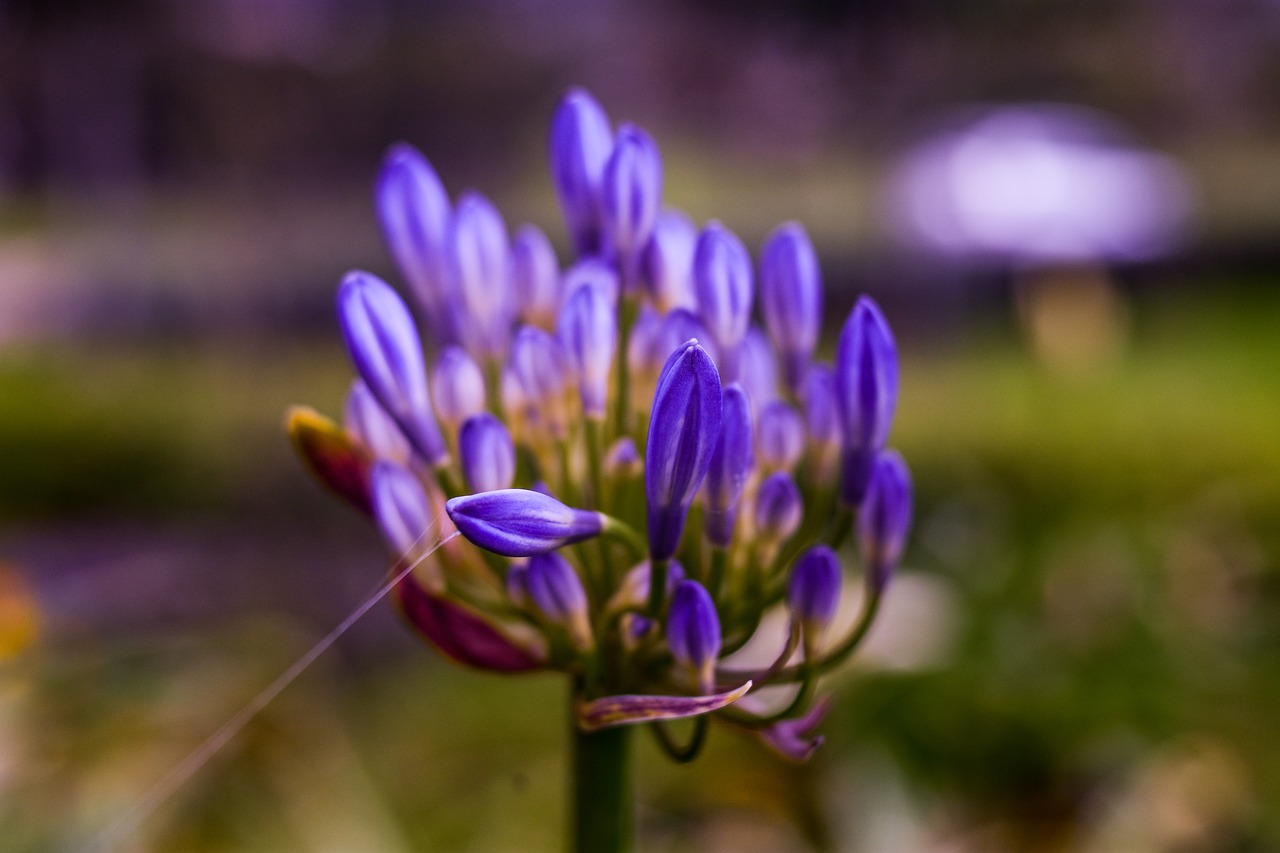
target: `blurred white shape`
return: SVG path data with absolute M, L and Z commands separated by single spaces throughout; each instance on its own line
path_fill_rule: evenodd
M 1136 261 L 1156 258 L 1173 250 L 1185 236 L 1193 203 L 1188 179 L 1176 159 L 1137 146 L 1114 121 L 1095 111 L 1070 105 L 1034 104 L 990 108 L 919 143 L 905 154 L 893 176 L 890 189 L 895 232 L 907 242 L 955 255 L 986 257 L 1032 264 L 1092 261 Z

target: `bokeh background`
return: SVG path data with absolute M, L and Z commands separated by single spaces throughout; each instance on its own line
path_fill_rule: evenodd
M 831 336 L 858 292 L 873 293 L 898 331 L 905 365 L 895 440 L 913 466 L 920 496 L 916 534 L 868 650 L 831 683 L 839 695 L 819 757 L 797 769 L 723 729 L 692 768 L 671 767 L 641 742 L 643 850 L 1040 851 L 1255 851 L 1280 849 L 1280 3 L 1270 0 L 700 0 L 98 0 L 0 0 L 0 850 L 77 850 L 368 594 L 384 575 L 384 550 L 374 531 L 310 482 L 282 435 L 283 411 L 297 401 L 337 414 L 350 377 L 331 307 L 336 281 L 353 266 L 395 278 L 372 215 L 371 181 L 386 146 L 404 138 L 430 156 L 452 194 L 472 186 L 495 198 L 511 223 L 539 222 L 568 256 L 545 165 L 546 124 L 560 93 L 575 83 L 592 89 L 614 119 L 644 124 L 664 149 L 668 202 L 735 228 L 754 249 L 772 225 L 794 217 L 809 227 L 823 260 Z M 125 850 L 556 850 L 563 828 L 563 685 L 553 677 L 504 678 L 461 671 L 418 642 L 384 606 L 376 609 L 125 841 Z

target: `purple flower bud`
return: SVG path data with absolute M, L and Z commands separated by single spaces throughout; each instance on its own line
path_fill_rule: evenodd
M 452 341 L 452 322 L 449 301 L 451 288 L 446 246 L 451 213 L 448 197 L 436 173 L 424 156 L 409 144 L 398 143 L 387 152 L 376 187 L 376 206 L 384 237 L 398 268 L 424 311 L 430 330 L 439 343 Z
M 803 395 L 809 443 L 809 473 L 814 482 L 824 486 L 831 482 L 839 457 L 841 445 L 841 429 L 834 391 L 834 382 L 831 369 L 824 365 L 812 365 L 805 382 Z
M 640 128 L 626 124 L 619 128 L 615 144 L 604 169 L 601 198 L 604 223 L 623 263 L 632 265 L 652 232 L 661 205 L 662 165 L 660 153 L 652 138 Z
M 527 583 L 528 569 L 528 560 L 523 560 L 514 561 L 508 566 L 505 581 L 505 587 L 508 599 L 516 608 L 525 609 L 531 607 L 531 601 L 528 595 Z
M 376 276 L 356 271 L 345 276 L 338 293 L 339 320 L 349 352 L 358 372 L 382 407 L 394 418 L 416 450 L 431 464 L 439 464 L 447 458 L 447 452 L 431 408 L 421 343 L 408 308 L 392 288 Z
M 598 536 L 603 529 L 604 517 L 600 513 L 572 508 L 551 497 L 535 491 L 516 489 L 505 489 L 450 499 L 446 504 L 446 511 L 457 527 L 469 541 L 492 552 L 509 557 L 526 557 L 548 552 L 568 544 Z
M 673 556 L 679 544 L 689 506 L 707 470 L 719 434 L 721 415 L 721 390 L 719 376 L 711 359 L 697 341 L 689 341 L 684 348 L 672 354 L 660 376 L 652 407 L 646 452 L 645 475 L 649 540 L 652 560 L 665 560 Z
M 628 436 L 623 436 L 616 440 L 606 453 L 603 463 L 603 473 L 608 480 L 615 482 L 638 475 L 642 469 L 642 463 L 634 439 Z
M 568 423 L 568 397 L 570 365 L 558 338 L 541 328 L 524 325 L 517 333 L 512 344 L 508 366 L 508 378 L 515 394 L 508 394 L 504 382 L 504 400 L 508 413 L 512 414 L 541 435 L 559 438 L 566 434 Z
M 774 400 L 764 406 L 760 413 L 757 431 L 757 454 L 764 471 L 791 470 L 803 455 L 806 437 L 803 419 L 791 406 L 779 400 Z
M 694 250 L 697 239 L 697 229 L 687 216 L 677 211 L 667 211 L 659 215 L 641 258 L 641 274 L 659 311 L 668 312 L 678 308 L 694 311 L 698 307 L 692 286 L 692 269 Z
M 858 543 L 864 570 L 871 589 L 878 592 L 883 590 L 902 555 L 911 524 L 913 510 L 912 485 L 909 471 L 901 456 L 895 451 L 887 451 L 880 454 L 874 464 L 865 499 L 859 508 L 857 519 Z
M 549 329 L 554 323 L 560 308 L 561 291 L 559 265 L 552 245 L 542 230 L 533 225 L 524 225 L 516 232 L 511 252 L 512 272 L 512 287 L 521 320 Z
M 652 569 L 650 561 L 644 561 L 631 568 L 624 576 L 620 584 L 608 603 L 606 609 L 614 612 L 625 609 L 643 607 L 649 600 Z M 686 575 L 682 565 L 678 560 L 670 560 L 666 575 L 666 591 L 669 597 L 680 583 L 685 579 Z
M 571 294 L 582 284 L 592 284 L 600 288 L 608 297 L 611 303 L 616 303 L 620 290 L 617 273 L 613 265 L 597 258 L 587 258 L 576 263 L 563 274 L 561 289 L 563 294 Z
M 803 553 L 795 563 L 790 576 L 788 588 L 788 606 L 797 619 L 804 625 L 806 633 L 811 634 L 814 640 L 818 639 L 834 618 L 838 606 L 842 579 L 842 572 L 839 559 L 835 552 L 827 546 L 819 545 Z
M 404 464 L 408 462 L 411 452 L 409 444 L 400 428 L 376 400 L 364 382 L 358 379 L 352 383 L 347 399 L 345 410 L 345 427 L 375 458 L 388 459 Z
M 374 464 L 371 473 L 371 500 L 374 516 L 384 537 L 399 557 L 409 557 L 423 544 L 420 540 L 432 525 L 432 514 L 427 496 L 419 480 L 402 465 L 382 459 Z
M 768 237 L 762 251 L 760 263 L 760 282 L 763 313 L 767 328 L 781 356 L 785 381 L 793 394 L 798 395 L 820 331 L 822 307 L 822 287 L 816 253 L 803 227 L 793 221 L 779 227 Z
M 461 346 L 451 345 L 444 349 L 436 363 L 431 388 L 435 411 L 443 424 L 452 431 L 468 418 L 485 410 L 486 402 L 486 390 L 483 372 L 471 356 Z
M 458 201 L 450 232 L 451 257 L 457 288 L 457 327 L 469 349 L 480 356 L 497 357 L 504 352 L 508 341 L 513 314 L 510 257 L 506 227 L 500 213 L 486 198 L 476 192 L 467 192 Z
M 617 325 L 614 303 L 602 283 L 589 281 L 581 283 L 572 291 L 561 312 L 558 325 L 558 334 L 566 354 L 578 377 L 583 410 L 587 417 L 601 419 L 605 416 L 609 385 L 616 347 Z
M 764 479 L 756 496 L 755 513 L 755 524 L 757 533 L 762 540 L 769 543 L 779 543 L 785 541 L 799 529 L 803 513 L 803 501 L 798 488 L 789 474 L 779 471 Z
M 750 403 L 740 384 L 734 382 L 723 389 L 720 434 L 706 475 L 705 496 L 706 505 L 705 534 L 712 544 L 721 547 L 728 547 L 732 539 L 739 501 L 753 465 L 753 448 Z
M 503 423 L 489 413 L 481 413 L 470 418 L 463 424 L 458 437 L 458 447 L 460 462 L 467 487 L 473 492 L 485 492 L 511 488 L 514 481 L 516 466 L 514 445 L 507 429 Z
M 530 602 L 548 621 L 566 628 L 579 648 L 588 648 L 591 644 L 591 631 L 589 622 L 587 596 L 577 573 L 564 557 L 554 551 L 533 556 L 528 563 L 524 578 L 524 588 Z
M 778 372 L 776 358 L 767 336 L 757 326 L 752 326 L 748 331 L 742 343 L 739 353 L 739 378 L 747 392 L 753 407 L 753 412 L 757 418 L 763 407 L 778 397 Z
M 846 502 L 857 505 L 863 498 L 875 456 L 886 444 L 896 404 L 898 387 L 898 365 L 895 343 L 888 324 L 874 301 L 864 295 L 857 302 L 846 323 L 838 342 L 834 371 L 835 394 L 843 427 L 845 456 L 842 480 L 842 496 Z
M 571 237 L 580 256 L 597 255 L 603 250 L 601 214 L 601 187 L 605 166 L 613 149 L 614 141 L 607 116 L 592 96 L 582 89 L 571 89 L 561 102 L 553 119 L 550 141 L 550 162 L 552 178 Z
M 664 318 L 650 306 L 646 305 L 641 308 L 631 329 L 626 356 L 628 369 L 633 376 L 642 377 L 651 372 L 655 381 L 659 369 L 665 361 L 660 362 L 655 368 L 652 354 L 658 346 L 657 339 L 661 332 Z
M 714 669 L 721 647 L 721 635 L 719 618 L 710 595 L 698 581 L 684 580 L 675 590 L 667 617 L 666 634 L 668 645 L 674 658 L 696 674 L 702 693 L 710 693 L 714 686 Z
M 748 327 L 753 298 L 752 267 L 750 257 L 739 238 L 718 222 L 712 222 L 703 229 L 696 243 L 693 264 L 693 281 L 700 315 L 717 347 L 726 378 L 732 381 L 739 377 L 737 354 Z
M 650 363 L 655 370 L 660 370 L 673 353 L 682 347 L 688 341 L 692 339 L 698 340 L 712 360 L 716 361 L 718 353 L 709 333 L 700 319 L 693 313 L 685 309 L 675 309 L 662 318 L 658 331 L 652 340 L 649 356 Z

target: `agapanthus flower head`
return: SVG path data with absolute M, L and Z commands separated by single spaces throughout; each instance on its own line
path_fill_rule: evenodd
M 854 531 L 872 602 L 878 600 L 904 549 L 911 518 L 911 483 L 902 458 L 886 448 L 897 397 L 897 351 L 887 322 L 874 301 L 859 299 L 840 336 L 834 364 L 817 359 L 822 298 L 816 251 L 799 223 L 782 224 L 764 242 L 758 269 L 738 236 L 717 221 L 699 231 L 686 215 L 662 208 L 662 161 L 652 137 L 634 125 L 614 126 L 591 95 L 575 89 L 560 102 L 551 129 L 550 170 L 574 252 L 563 268 L 545 232 L 526 224 L 509 240 L 501 212 L 478 192 L 464 192 L 453 206 L 425 156 L 403 144 L 388 153 L 375 195 L 383 231 L 423 322 L 423 339 L 409 307 L 391 285 L 367 273 L 352 272 L 338 288 L 339 321 L 359 378 L 349 396 L 344 428 L 304 408 L 291 412 L 288 430 L 313 473 L 339 495 L 375 519 L 395 558 L 428 561 L 396 587 L 396 602 L 410 623 L 452 660 L 505 673 L 554 668 L 573 676 L 578 727 L 583 730 L 715 714 L 792 757 L 805 758 L 821 740 L 811 733 L 827 704 L 814 696 L 813 681 L 853 651 L 866 629 L 856 621 L 845 638 L 829 638 L 842 575 L 839 545 Z M 788 608 L 796 626 L 773 667 L 739 670 L 723 659 L 753 637 L 770 608 Z M 793 704 L 775 712 L 743 695 L 767 684 L 797 687 Z M 463 535 L 426 557 L 430 541 L 455 529 Z

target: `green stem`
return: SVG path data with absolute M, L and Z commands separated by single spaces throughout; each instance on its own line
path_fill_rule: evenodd
M 571 853 L 620 853 L 632 850 L 634 845 L 634 800 L 630 754 L 630 726 L 621 726 L 585 733 L 574 724 L 571 710 L 572 768 L 571 795 Z

